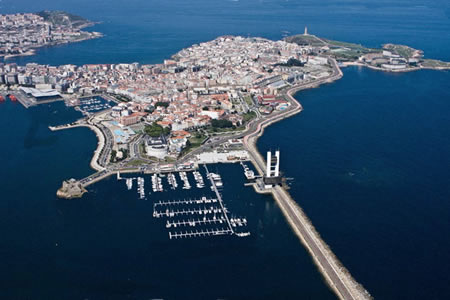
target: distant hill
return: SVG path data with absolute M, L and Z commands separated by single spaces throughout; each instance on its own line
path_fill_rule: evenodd
M 56 26 L 70 26 L 78 28 L 82 28 L 93 25 L 94 23 L 82 17 L 65 12 L 61 11 L 50 11 L 46 10 L 37 13 L 37 15 L 41 16 L 47 21 L 51 23 Z

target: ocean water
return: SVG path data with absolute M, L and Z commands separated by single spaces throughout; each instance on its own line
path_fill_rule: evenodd
M 304 111 L 299 115 L 269 127 L 258 144 L 262 151 L 274 147 L 281 148 L 281 167 L 288 177 L 294 177 L 291 193 L 312 220 L 318 230 L 347 268 L 377 299 L 444 299 L 450 295 L 448 283 L 450 236 L 450 176 L 450 118 L 447 113 L 450 108 L 450 92 L 446 87 L 450 79 L 450 72 L 423 71 L 405 74 L 389 74 L 353 67 L 344 71 L 344 78 L 338 82 L 300 93 L 295 97 L 304 105 Z
M 51 133 L 46 126 L 73 120 L 80 115 L 58 104 L 26 110 L 19 105 L 7 102 L 0 104 L 1 171 L 0 232 L 1 269 L 8 270 L 0 275 L 3 298 L 141 299 L 146 298 L 315 299 L 334 298 L 271 198 L 258 195 L 244 187 L 241 167 L 237 165 L 217 165 L 225 181 L 224 197 L 231 211 L 247 216 L 252 234 L 249 239 L 215 239 L 169 242 L 164 224 L 152 218 L 152 202 L 160 197 L 171 199 L 186 196 L 180 192 L 151 196 L 148 201 L 139 200 L 135 192 L 127 192 L 124 183 L 112 178 L 94 185 L 82 200 L 64 201 L 56 199 L 55 192 L 64 178 L 89 175 L 89 161 L 96 144 L 95 135 L 86 128 Z M 268 128 L 258 144 L 261 150 L 280 148 L 282 170 L 293 179 L 291 194 L 305 210 L 325 240 L 352 274 L 377 299 L 445 299 L 449 297 L 448 274 L 450 267 L 450 207 L 449 203 L 450 99 L 448 71 L 425 71 L 403 74 L 389 74 L 358 68 L 348 68 L 340 81 L 295 95 L 305 108 L 302 113 Z M 0 4 L 0 13 L 57 9 L 70 11 L 103 23 L 89 29 L 104 32 L 105 38 L 40 50 L 36 56 L 10 60 L 22 64 L 33 61 L 46 64 L 139 62 L 156 64 L 186 46 L 227 34 L 249 35 L 280 39 L 285 31 L 299 33 L 307 26 L 310 32 L 324 37 L 375 46 L 390 42 L 407 44 L 424 50 L 426 57 L 450 60 L 450 7 L 447 1 L 275 1 L 271 0 L 207 1 L 95 1 L 51 1 L 3 0 Z M 192 197 L 204 195 L 203 191 L 192 191 Z

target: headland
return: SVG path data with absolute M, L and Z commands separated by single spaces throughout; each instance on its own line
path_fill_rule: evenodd
M 19 56 L 29 56 L 35 54 L 36 49 L 43 47 L 48 47 L 63 44 L 84 41 L 101 37 L 102 33 L 84 31 L 81 29 L 95 25 L 95 23 L 76 15 L 61 11 L 43 11 L 35 13 L 26 13 L 20 14 L 0 15 L 0 57 L 6 59 Z

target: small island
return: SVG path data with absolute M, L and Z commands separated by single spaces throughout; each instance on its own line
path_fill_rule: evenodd
M 71 180 L 64 181 L 61 188 L 57 190 L 57 195 L 58 197 L 67 199 L 80 198 L 83 194 L 87 192 L 87 191 L 82 185 L 82 184 L 74 179 L 69 179 Z
M 102 33 L 84 31 L 81 29 L 94 25 L 95 23 L 75 15 L 60 11 L 42 11 L 37 13 L 25 13 L 4 15 L 0 15 L 0 56 L 6 59 L 18 56 L 23 56 L 34 55 L 36 48 L 75 42 L 102 37 Z

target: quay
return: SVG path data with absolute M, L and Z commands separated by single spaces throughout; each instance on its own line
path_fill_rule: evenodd
M 196 219 L 191 220 L 173 221 L 174 222 L 167 221 L 166 227 L 169 228 L 173 226 L 173 227 L 186 226 L 207 225 L 216 224 L 222 224 L 225 220 L 224 216 L 219 218 L 213 219 L 200 219 L 194 220 Z
M 155 203 L 154 206 L 154 207 L 161 206 L 166 206 L 184 204 L 197 204 L 216 203 L 217 201 L 217 199 L 213 199 L 204 197 L 205 198 L 192 200 L 192 199 L 187 200 L 169 201 L 160 201 Z
M 217 208 L 216 208 L 212 206 L 208 207 L 206 207 L 195 209 L 189 209 L 171 210 L 167 209 L 159 211 L 157 210 L 154 211 L 153 216 L 157 218 L 161 217 L 165 217 L 169 218 L 178 216 L 191 215 L 198 215 L 217 214 L 223 212 L 227 212 Z

